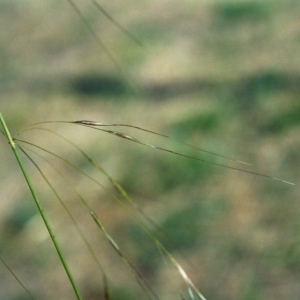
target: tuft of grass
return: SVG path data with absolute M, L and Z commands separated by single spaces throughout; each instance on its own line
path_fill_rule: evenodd
M 172 253 L 172 248 L 181 250 L 187 247 L 190 248 L 197 241 L 194 233 L 200 220 L 195 206 L 186 211 L 178 212 L 164 221 L 164 228 L 162 232 L 152 218 L 146 215 L 120 184 L 109 175 L 101 165 L 77 145 L 67 138 L 43 126 L 53 123 L 83 126 L 88 129 L 94 129 L 114 136 L 118 138 L 186 159 L 192 160 L 213 165 L 268 178 L 286 183 L 293 184 L 284 180 L 271 176 L 206 160 L 196 156 L 192 156 L 148 143 L 115 129 L 107 129 L 107 127 L 125 127 L 167 139 L 172 139 L 169 136 L 129 124 L 105 124 L 90 120 L 68 121 L 52 121 L 36 123 L 27 127 L 12 137 L 1 114 L 0 119 L 4 132 L 26 181 L 36 205 L 63 266 L 77 299 L 84 299 L 69 266 L 46 213 L 38 197 L 36 189 L 31 180 L 19 151 L 19 149 L 35 167 L 51 190 L 70 219 L 78 234 L 85 244 L 90 254 L 102 275 L 102 292 L 104 299 L 113 299 L 111 295 L 112 285 L 104 266 L 100 262 L 96 251 L 88 240 L 87 235 L 81 228 L 76 218 L 66 204 L 55 185 L 43 170 L 43 161 L 50 165 L 56 174 L 69 186 L 73 193 L 82 205 L 83 212 L 91 218 L 112 250 L 130 271 L 137 282 L 142 292 L 147 299 L 161 299 L 153 289 L 138 269 L 150 268 L 154 261 L 149 264 L 146 259 L 155 252 L 161 253 L 163 260 L 168 261 L 176 269 L 184 284 L 187 299 L 197 299 L 206 300 L 196 286 L 182 266 Z M 120 243 L 113 237 L 102 217 L 86 195 L 82 194 L 74 184 L 68 179 L 68 175 L 63 174 L 48 155 L 67 165 L 82 176 L 95 184 L 114 200 L 117 205 L 130 216 L 139 232 L 136 236 L 144 236 L 137 239 L 139 243 L 153 245 L 143 252 L 143 256 L 139 260 L 139 268 L 133 264 Z M 58 153 L 39 145 L 36 141 L 32 141 L 19 137 L 26 132 L 34 131 L 43 132 L 57 136 L 64 143 L 71 145 L 96 171 L 101 173 L 108 181 L 117 194 L 111 191 L 99 181 L 69 159 L 62 156 Z M 204 150 L 178 141 L 186 147 L 222 158 L 237 163 L 245 163 Z M 187 216 L 190 216 L 188 233 L 180 229 L 186 221 Z M 172 233 L 172 228 L 176 228 L 176 234 Z M 32 157 L 41 157 L 40 161 Z
M 285 185 L 278 184 L 281 179 L 254 172 L 251 167 L 235 168 L 238 160 L 230 158 L 227 165 L 216 161 L 227 157 L 219 155 L 210 160 L 212 152 L 182 143 L 176 148 L 161 146 L 148 140 L 148 134 L 155 134 L 156 138 L 172 141 L 169 136 L 126 124 L 105 124 L 88 120 L 58 122 L 59 132 L 63 131 L 63 124 L 71 127 L 70 131 L 61 135 L 49 129 L 50 124 L 34 124 L 15 135 L 12 141 L 20 153 L 37 192 L 57 237 L 60 247 L 65 254 L 83 299 L 204 299 L 197 289 L 198 285 L 210 299 L 216 299 L 205 283 L 210 281 L 211 291 L 224 295 L 228 288 L 218 290 L 222 276 L 209 277 L 205 264 L 211 269 L 219 256 L 230 263 L 224 265 L 227 275 L 230 268 L 243 277 L 240 296 L 245 298 L 258 297 L 264 292 L 258 275 L 247 272 L 247 267 L 242 266 L 244 273 L 240 273 L 242 263 L 234 264 L 237 259 L 249 261 L 249 257 L 261 245 L 260 241 L 241 246 L 235 239 L 230 247 L 231 238 L 225 225 L 226 237 L 206 256 L 212 259 L 198 263 L 198 270 L 190 267 L 178 250 L 191 249 L 200 242 L 198 256 L 204 253 L 206 244 L 217 239 L 211 231 L 206 231 L 206 242 L 202 241 L 205 237 L 204 231 L 207 223 L 218 219 L 226 210 L 224 198 L 210 198 L 185 190 L 180 201 L 168 193 L 168 204 L 174 202 L 176 206 L 167 205 L 163 210 L 168 211 L 168 215 L 162 216 L 162 211 L 154 210 L 150 213 L 143 210 L 143 205 L 132 196 L 148 180 L 147 173 L 140 172 L 141 181 L 136 179 L 129 194 L 123 186 L 124 178 L 116 180 L 98 162 L 100 149 L 95 145 L 91 155 L 84 150 L 85 140 L 79 142 L 80 147 L 71 140 L 78 130 L 75 126 L 84 126 L 87 132 L 94 131 L 118 138 L 133 145 L 147 147 L 143 151 L 160 150 L 160 155 L 157 160 L 158 152 L 150 152 L 153 159 L 149 163 L 153 169 L 162 166 L 161 190 L 171 192 L 184 181 L 188 181 L 192 187 L 204 182 L 198 190 L 205 186 L 205 180 L 217 166 L 230 168 L 235 172 L 242 172 L 271 179 L 269 187 L 275 193 L 285 189 Z M 131 80 L 123 71 L 118 61 L 111 55 L 98 35 L 73 1 L 68 1 L 75 11 L 123 77 L 123 81 L 112 77 L 103 77 L 99 75 L 75 76 L 70 85 L 84 96 L 113 96 L 125 96 L 125 86 L 132 85 Z M 267 72 L 242 85 L 238 84 L 236 98 L 247 110 L 251 103 L 259 103 L 258 95 L 262 98 L 272 92 L 276 92 L 284 87 L 280 76 L 269 76 Z M 225 3 L 221 9 L 215 12 L 224 25 L 239 25 L 246 20 L 250 24 L 268 17 L 272 11 L 256 2 L 243 4 Z M 34 260 L 25 255 L 25 277 L 19 278 L 14 266 L 2 260 L 3 264 L 23 289 L 20 298 L 53 298 L 58 296 L 46 297 L 55 284 L 48 271 L 38 275 L 41 281 L 48 282 L 38 291 L 28 285 Z M 220 128 L 219 114 L 195 114 L 195 118 L 177 122 L 172 130 L 172 135 L 183 137 L 195 132 L 195 128 L 208 132 Z M 42 226 L 32 214 L 16 211 L 15 217 L 18 236 L 23 236 L 27 241 L 22 253 L 36 245 L 26 234 L 31 223 L 38 232 Z M 279 133 L 290 125 L 297 126 L 297 114 L 278 115 L 262 123 L 266 131 Z M 298 242 L 284 250 L 285 260 L 291 272 L 297 269 Z M 274 260 L 279 261 L 278 242 L 274 248 L 266 246 L 266 258 L 262 261 L 277 273 Z M 102 8 L 95 0 L 90 3 L 132 40 L 136 39 Z M 164 286 L 175 284 L 176 295 L 167 296 L 155 287 L 159 279 Z M 140 32 L 150 29 L 148 36 L 156 41 L 159 24 L 139 27 Z M 42 264 L 46 263 L 39 252 L 48 246 L 47 256 L 51 256 L 53 248 L 42 242 L 43 247 L 38 247 L 34 255 Z M 282 215 L 292 209 L 273 211 L 270 217 L 268 208 L 262 205 L 275 226 L 278 221 L 277 215 Z M 167 92 L 168 97 L 190 89 L 189 85 L 185 88 L 178 88 L 176 81 Z M 129 177 L 139 156 L 133 156 L 124 167 Z M 6 120 L 11 129 L 18 126 L 23 114 Z M 44 146 L 39 136 L 45 136 L 51 141 L 58 137 L 61 143 Z M 78 250 L 80 239 L 90 260 L 84 260 Z M 51 269 L 57 278 L 60 273 L 50 257 Z M 247 217 L 248 209 L 241 208 L 242 203 L 237 210 L 238 214 Z M 191 280 L 201 273 L 206 275 L 204 280 Z M 136 137 L 132 130 L 142 130 L 142 137 Z M 123 275 L 122 268 L 127 271 L 127 277 L 121 281 L 118 277 Z M 240 196 L 244 201 L 250 192 L 246 190 Z M 179 278 L 174 273 L 168 277 L 168 269 L 175 269 Z M 157 279 L 157 267 L 165 274 Z M 13 257 L 20 257 L 16 246 Z M 194 204 L 183 203 L 190 197 Z M 44 189 L 44 185 L 53 195 L 53 199 Z M 83 278 L 87 273 L 91 274 L 87 282 Z M 4 238 L 0 245 L 8 248 Z M 287 226 L 282 222 L 283 233 Z M 27 207 L 23 198 L 22 208 Z M 136 154 L 142 149 L 136 146 Z M 239 190 L 239 186 L 234 183 L 234 188 Z M 287 243 L 282 242 L 282 247 L 286 247 Z M 80 28 L 80 33 L 85 33 L 84 29 Z M 149 191 L 157 188 L 150 186 Z M 112 91 L 112 86 L 119 87 Z M 218 86 L 214 83 L 212 90 Z M 64 294 L 59 291 L 61 299 Z M 136 287 L 131 279 L 136 281 Z M 229 279 L 229 284 L 234 278 Z

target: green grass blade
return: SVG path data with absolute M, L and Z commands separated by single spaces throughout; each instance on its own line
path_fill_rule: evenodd
M 82 298 L 76 283 L 66 261 L 58 243 L 55 235 L 37 195 L 34 187 L 31 181 L 17 149 L 16 145 L 12 138 L 5 122 L 0 112 L 0 121 L 2 125 L 9 143 L 10 144 L 22 172 L 29 188 L 33 197 L 37 207 L 46 227 L 59 257 L 66 272 L 70 282 L 76 295 L 78 300 L 81 300 Z
M 166 254 L 169 259 L 175 267 L 187 286 L 193 290 L 201 300 L 205 300 L 204 296 L 200 292 L 186 273 L 180 264 L 172 255 L 166 248 L 150 231 L 140 219 L 121 201 L 116 196 L 112 195 L 114 199 L 120 203 L 131 215 L 136 221 L 143 229 L 152 240 L 156 246 L 161 252 Z M 99 182 L 69 162 L 69 161 L 50 151 L 34 144 L 20 139 L 16 139 L 16 141 L 22 142 L 38 148 L 62 160 L 90 179 L 103 188 L 107 191 Z M 101 223 L 97 223 L 97 224 L 101 230 Z M 96 215 L 90 214 L 94 217 Z M 93 219 L 97 222 L 96 218 Z
M 112 247 L 130 269 L 137 280 L 141 286 L 146 292 L 149 299 L 159 299 L 144 280 L 142 276 L 134 266 L 126 257 L 122 252 L 120 248 L 110 235 L 108 233 L 105 227 L 102 223 L 100 219 L 93 209 L 87 202 L 73 186 L 61 173 L 58 169 L 48 162 L 48 160 L 43 157 L 42 158 L 46 161 L 55 169 L 57 173 L 59 173 L 73 190 L 76 194 L 96 223 L 99 229 L 102 231 Z M 101 184 L 87 174 L 82 171 L 71 163 L 63 158 L 47 150 L 28 142 L 26 143 L 36 147 L 41 150 L 43 150 L 48 153 L 53 155 L 58 158 L 59 158 L 73 167 L 87 177 L 92 180 L 101 187 L 104 188 Z M 105 294 L 108 294 L 108 288 Z M 41 169 L 35 164 L 39 170 Z M 105 279 L 107 284 L 107 282 L 104 275 L 104 281 Z M 113 195 L 112 195 L 115 199 L 117 198 Z M 22 140 L 17 140 L 20 141 Z M 21 141 L 24 142 L 26 141 Z
M 72 222 L 76 229 L 79 235 L 84 242 L 91 256 L 96 263 L 96 264 L 102 275 L 104 285 L 105 297 L 109 297 L 106 299 L 110 299 L 109 296 L 110 295 L 109 288 L 109 284 L 107 276 L 103 268 L 90 244 L 71 213 L 67 206 L 64 203 L 58 193 L 54 187 L 50 182 L 44 173 L 41 169 L 28 153 L 22 148 L 24 147 L 19 146 L 22 151 L 34 165 L 48 185 L 67 213 Z M 33 152 L 37 155 L 41 157 L 53 167 L 49 161 L 36 152 L 31 149 L 29 150 Z M 54 169 L 70 184 L 63 175 L 64 174 L 60 173 L 56 168 Z
M 196 287 L 192 281 L 188 276 L 182 267 L 179 263 L 166 248 L 150 231 L 140 219 L 119 199 L 115 195 L 111 194 L 112 197 L 126 209 L 152 240 L 156 246 L 161 252 L 166 254 L 169 259 L 175 267 L 182 278 L 189 288 L 190 287 L 200 298 L 200 299 L 205 300 L 204 296 L 200 292 Z M 20 139 L 16 139 L 16 141 L 22 142 L 26 144 L 30 145 L 48 153 L 60 159 L 90 179 L 103 188 L 107 191 L 98 181 L 75 166 L 67 160 L 52 152 L 48 150 L 29 142 Z M 102 224 L 98 217 L 83 198 L 79 194 L 75 189 L 76 194 L 78 195 L 101 230 L 105 229 Z M 118 248 L 106 231 L 102 231 L 108 239 L 111 244 L 119 255 Z M 135 269 L 132 269 L 133 272 L 139 277 L 139 276 Z M 128 261 L 127 265 L 131 268 L 131 264 Z
M 174 243 L 166 234 L 163 229 L 138 206 L 123 187 L 107 173 L 99 163 L 92 158 L 84 151 L 77 145 L 65 137 L 52 130 L 44 128 L 36 127 L 32 127 L 34 128 L 29 128 L 23 131 L 40 130 L 48 132 L 60 138 L 64 141 L 68 143 L 77 149 L 92 166 L 103 174 L 104 174 L 111 184 L 115 189 L 131 206 L 147 223 L 153 227 L 160 236 L 164 238 L 165 244 L 171 249 L 173 248 L 172 244 Z M 181 253 L 182 256 L 184 256 L 186 261 L 189 261 L 185 255 Z M 160 253 L 161 251 L 160 247 L 159 249 Z M 47 160 L 44 157 L 43 159 Z
M 140 216 L 160 234 L 160 236 L 164 238 L 165 243 L 171 249 L 173 248 L 172 244 L 174 243 L 166 234 L 163 229 L 138 206 L 133 200 L 124 188 L 106 172 L 100 164 L 92 158 L 84 151 L 77 145 L 65 137 L 52 130 L 46 129 L 47 128 L 33 127 L 35 128 L 30 128 L 25 131 L 36 130 L 40 130 L 48 132 L 60 138 L 74 147 L 80 152 L 93 167 L 105 175 L 105 176 L 118 193 L 120 195 L 125 199 Z M 185 255 L 181 253 L 182 256 L 186 256 Z M 188 261 L 187 257 L 184 259 Z M 40 154 L 34 152 L 38 155 Z M 47 160 L 44 157 L 43 159 Z

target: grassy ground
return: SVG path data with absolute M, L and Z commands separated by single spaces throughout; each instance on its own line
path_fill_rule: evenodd
M 145 47 L 140 47 L 117 29 L 88 1 L 75 2 L 116 60 L 117 66 L 99 46 L 67 1 L 36 2 L 3 1 L 0 5 L 0 46 L 0 69 L 1 111 L 13 133 L 30 124 L 46 120 L 93 120 L 105 123 L 127 123 L 170 135 L 174 138 L 219 154 L 252 163 L 248 170 L 278 177 L 297 183 L 294 187 L 274 180 L 230 170 L 148 148 L 93 130 L 71 125 L 56 124 L 45 126 L 73 140 L 103 165 L 108 172 L 123 185 L 135 201 L 167 234 L 161 237 L 185 268 L 206 299 L 296 299 L 300 293 L 299 184 L 299 132 L 300 115 L 299 92 L 299 5 L 297 1 L 152 1 L 100 1 L 104 8 L 142 42 Z M 73 293 L 5 139 L 1 136 L 0 201 L 0 254 L 37 299 L 72 299 Z M 52 163 L 60 168 L 90 201 L 115 239 L 161 299 L 180 299 L 180 293 L 187 289 L 173 266 L 166 262 L 130 216 L 106 193 L 59 161 L 52 159 Z M 103 299 L 101 276 L 66 215 L 39 175 L 28 161 L 28 168 L 86 299 Z M 86 233 L 111 279 L 114 292 L 113 299 L 145 299 L 129 270 L 114 253 L 72 191 L 49 165 L 35 156 Z M 98 176 L 72 148 L 46 131 L 25 132 L 22 137 L 40 144 L 69 158 L 93 176 Z M 170 140 L 129 129 L 119 129 L 139 139 L 190 155 L 236 167 L 241 165 L 196 151 Z M 27 299 L 26 294 L 4 266 L 0 266 L 0 299 Z M 106 179 L 99 177 L 104 186 L 113 191 Z M 152 229 L 153 234 L 160 236 L 159 230 Z

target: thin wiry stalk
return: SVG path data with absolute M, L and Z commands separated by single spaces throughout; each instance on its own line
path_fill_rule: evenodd
M 124 34 L 128 37 L 138 45 L 144 48 L 144 46 L 142 42 L 138 39 L 131 33 L 125 28 L 108 13 L 97 1 L 93 0 L 91 0 L 91 1 L 102 14 L 115 26 Z
M 294 185 L 294 183 L 272 176 L 256 172 L 243 169 L 230 166 L 206 160 L 201 158 L 195 157 L 164 148 L 151 144 L 142 141 L 130 136 L 127 134 L 118 131 L 110 130 L 106 130 L 98 127 L 109 126 L 124 126 L 133 128 L 147 132 L 165 137 L 170 138 L 169 136 L 135 126 L 124 124 L 107 124 L 99 123 L 94 121 L 82 120 L 77 121 L 54 121 L 40 122 L 29 126 L 29 127 L 34 126 L 39 124 L 54 123 L 68 123 L 81 125 L 86 127 L 91 128 L 114 135 L 129 141 L 133 142 L 156 149 L 161 151 L 170 153 L 179 156 L 199 161 L 213 165 L 233 170 L 254 175 L 271 179 L 279 181 L 287 184 Z M 247 163 L 217 154 L 183 143 L 188 146 L 197 149 L 197 150 L 207 152 L 213 155 L 220 156 L 226 159 L 233 160 L 240 163 L 247 164 Z M 21 131 L 17 134 L 19 134 L 23 131 Z
M 138 127 L 122 124 L 113 124 L 107 125 L 91 121 L 73 121 L 72 123 L 78 124 L 84 126 L 102 131 L 125 139 L 131 141 L 147 146 L 181 156 L 199 160 L 205 161 L 196 157 L 191 157 L 171 150 L 159 147 L 146 143 L 145 143 L 119 131 L 107 130 L 97 127 L 100 126 L 122 126 L 131 127 L 142 130 L 144 129 L 136 128 Z M 174 258 L 159 241 L 159 240 L 154 237 L 140 220 L 134 217 L 148 234 L 156 245 L 161 251 L 167 255 L 177 269 L 179 273 L 186 283 L 188 287 L 189 294 L 192 299 L 197 299 L 195 298 L 205 299 L 201 293 L 197 289 L 194 285 L 181 266 Z M 278 180 L 285 182 L 286 181 L 270 176 L 253 172 L 222 165 L 214 163 L 213 164 L 245 172 Z M 126 198 L 126 193 L 116 182 L 112 181 L 111 182 L 122 196 Z M 95 162 L 94 162 L 86 155 L 80 150 L 79 151 L 95 166 Z M 144 130 L 154 134 L 158 134 L 148 130 Z M 99 170 L 103 173 L 103 169 L 100 166 Z M 70 123 L 66 121 L 61 121 L 64 123 Z M 97 225 L 101 227 L 101 223 Z M 46 121 L 42 123 L 47 123 Z
M 222 164 L 204 160 L 200 158 L 194 157 L 187 155 L 171 150 L 157 146 L 147 143 L 143 142 L 124 133 L 117 131 L 100 129 L 92 126 L 88 126 L 91 128 L 105 132 L 127 140 L 130 141 L 162 151 L 177 155 L 183 157 L 192 159 L 211 164 L 212 165 L 223 167 L 229 169 L 238 171 L 263 177 L 268 178 L 292 185 L 296 185 L 295 184 L 272 176 L 259 173 L 242 169 Z
M 95 253 L 87 239 L 86 239 L 84 234 L 77 223 L 70 211 L 64 203 L 58 193 L 54 187 L 47 178 L 44 173 L 41 169 L 28 153 L 19 145 L 18 144 L 19 147 L 22 151 L 34 165 L 48 185 L 65 210 L 69 216 L 75 227 L 80 236 L 86 245 L 91 255 L 99 269 L 102 275 L 104 286 L 104 291 L 106 296 L 109 297 L 110 293 L 109 292 L 109 288 L 108 279 L 106 274 Z M 48 162 L 50 165 L 50 162 L 48 161 L 43 157 L 39 154 L 37 152 L 33 151 L 36 155 L 38 155 Z M 66 180 L 64 176 L 60 173 L 61 176 Z M 32 151 L 31 148 L 30 151 Z
M 116 60 L 111 54 L 107 48 L 101 40 L 97 35 L 93 29 L 90 24 L 84 16 L 83 14 L 74 2 L 75 1 L 69 0 L 67 0 L 74 10 L 78 15 L 88 30 L 97 42 L 98 44 L 108 57 L 113 63 L 117 69 L 123 73 L 123 71 L 121 67 Z
M 134 209 L 152 226 L 157 229 L 158 229 L 162 232 L 163 232 L 162 228 L 159 228 L 159 225 L 154 222 L 149 216 L 145 214 L 141 208 L 134 202 L 124 188 L 115 180 L 93 159 L 77 145 L 65 137 L 51 130 L 44 128 L 40 128 L 36 127 L 34 128 L 30 128 L 22 131 L 22 132 L 26 131 L 35 130 L 40 130 L 44 131 L 49 132 L 59 137 L 77 149 L 92 166 L 103 174 L 104 174 L 111 184 L 115 189 L 122 197 L 126 199 L 127 202 L 131 204 Z
M 222 155 L 209 151 L 200 148 L 193 145 L 188 144 L 175 139 L 167 135 L 159 133 L 146 129 L 136 126 L 128 124 L 105 124 L 97 122 L 85 120 L 80 120 L 78 121 L 73 121 L 72 123 L 76 124 L 85 125 L 89 127 L 93 126 L 108 127 L 127 127 L 132 128 L 146 132 L 153 134 L 170 139 L 184 145 L 203 152 L 229 160 L 240 163 L 248 165 L 252 165 L 249 163 L 238 160 Z
M 100 183 L 88 174 L 83 171 L 79 168 L 71 163 L 66 159 L 65 159 L 57 154 L 46 149 L 42 147 L 27 141 L 19 139 L 15 139 L 15 141 L 24 143 L 30 145 L 43 151 L 52 155 L 61 160 L 67 164 L 72 167 L 79 172 L 94 182 L 102 188 L 107 192 L 109 193 L 107 189 Z
M 77 14 L 84 24 L 87 29 L 93 37 L 102 50 L 104 51 L 106 55 L 109 59 L 114 65 L 115 67 L 122 76 L 124 80 L 127 85 L 133 92 L 137 92 L 136 88 L 125 73 L 123 69 L 102 41 L 96 33 L 90 24 L 73 0 L 67 0 L 73 9 Z
M 35 300 L 34 296 L 33 296 L 25 286 L 20 280 L 18 277 L 12 270 L 4 260 L 0 257 L 0 259 L 5 266 L 9 271 L 22 287 L 31 298 Z
M 160 226 L 141 209 L 133 200 L 124 188 L 105 171 L 102 166 L 98 165 L 100 164 L 92 158 L 77 145 L 65 137 L 52 130 L 44 128 L 35 127 L 33 128 L 29 128 L 22 131 L 40 130 L 45 131 L 51 133 L 60 138 L 66 142 L 70 144 L 77 149 L 92 166 L 97 170 L 104 174 L 105 176 L 118 193 L 120 195 L 125 199 L 140 216 L 160 234 L 163 238 L 169 240 L 164 244 L 167 244 L 169 248 L 173 248 L 172 244 L 173 242 L 170 237 L 166 235 L 163 228 Z M 185 255 L 181 253 L 182 256 L 186 256 Z M 188 261 L 187 257 L 184 259 Z
M 93 218 L 97 225 L 101 230 L 113 248 L 116 252 L 130 269 L 139 283 L 146 292 L 149 299 L 159 299 L 146 283 L 141 275 L 131 262 L 125 257 L 120 248 L 110 235 L 108 233 L 104 226 L 95 212 L 92 208 L 87 202 L 73 186 L 61 173 L 61 172 L 50 163 L 44 157 L 40 155 L 43 159 L 49 163 L 64 179 L 76 194 L 79 198 L 90 214 Z M 87 176 L 94 181 L 103 188 L 105 188 L 101 184 L 90 177 L 75 166 L 66 160 L 54 154 L 47 150 L 47 152 L 61 159 L 69 164 L 82 173 Z M 46 150 L 42 148 L 37 146 L 40 150 Z M 30 143 L 33 147 L 35 145 Z M 35 164 L 34 162 L 35 166 L 38 166 Z M 27 155 L 29 158 L 28 154 Z
M 159 249 L 168 256 L 170 260 L 176 268 L 179 274 L 180 274 L 184 281 L 187 285 L 189 287 L 201 298 L 199 299 L 205 300 L 204 296 L 199 291 L 178 262 L 165 247 L 158 239 L 153 236 L 153 235 L 140 219 L 134 214 L 133 214 L 131 210 L 128 210 L 128 207 L 124 206 L 124 203 L 118 199 L 118 198 L 113 195 L 112 195 L 116 201 L 117 200 L 125 209 L 127 209 L 132 216 L 138 223 L 152 240 L 157 247 Z M 53 155 L 58 158 L 62 160 L 92 180 L 97 184 L 104 188 L 101 184 L 89 175 L 84 172 L 75 166 L 65 159 L 52 152 L 34 144 L 23 140 L 17 139 L 15 140 L 21 142 L 22 142 L 38 148 L 48 153 Z M 101 224 L 97 223 L 99 225 L 100 229 L 102 229 Z M 93 218 L 96 215 L 92 214 L 91 214 Z M 95 217 L 94 220 L 96 221 Z M 114 246 L 113 243 L 112 246 Z M 114 249 L 117 250 L 119 249 Z
M 133 200 L 123 187 L 107 173 L 99 163 L 92 158 L 77 145 L 65 137 L 61 135 L 54 131 L 44 128 L 35 127 L 33 128 L 29 128 L 23 131 L 40 130 L 48 132 L 53 134 L 57 136 L 77 149 L 92 166 L 97 170 L 104 174 L 111 184 L 116 190 L 132 207 L 141 217 L 159 233 L 163 236 L 163 238 L 168 240 L 167 244 L 172 249 L 172 242 L 168 236 L 167 236 L 162 227 L 161 227 L 141 209 Z M 187 257 L 184 258 L 188 261 Z M 160 253 L 161 251 L 160 247 L 159 249 Z M 186 256 L 182 254 L 182 252 L 181 255 Z
M 84 120 L 79 120 L 81 121 L 50 121 L 40 122 L 30 125 L 26 128 L 19 132 L 16 136 L 23 132 L 28 130 L 27 128 L 42 124 L 55 123 L 59 123 L 78 124 L 87 127 L 97 126 L 102 127 L 126 127 L 135 129 L 162 137 L 167 138 L 171 140 L 196 150 L 229 160 L 235 162 L 247 165 L 251 165 L 250 163 L 235 159 L 206 150 L 187 143 L 180 141 L 169 136 L 165 134 L 160 133 L 150 130 L 136 126 L 128 124 L 107 124 Z
M 86 159 L 99 171 L 100 171 L 108 178 L 112 185 L 118 192 L 131 206 L 134 209 L 146 220 L 154 227 L 156 228 L 159 226 L 155 222 L 144 213 L 131 198 L 121 185 L 112 178 L 97 162 L 90 157 L 82 150 L 76 145 L 62 136 L 52 131 L 45 129 L 40 130 L 45 130 L 54 133 L 70 143 L 79 150 Z M 56 157 L 60 159 L 75 169 L 94 182 L 98 185 L 108 193 L 124 207 L 124 203 L 119 200 L 115 195 L 110 193 L 100 182 L 96 180 L 88 174 L 81 170 L 67 160 L 52 152 L 46 149 L 39 146 L 23 140 L 15 139 L 17 141 L 25 143 L 35 147 Z M 30 149 L 32 151 L 37 154 L 37 153 Z M 43 157 L 44 161 L 46 159 Z M 59 171 L 56 169 L 57 173 Z
M 154 296 L 155 299 L 159 299 L 155 293 L 151 290 L 145 282 L 140 274 L 134 266 L 123 254 L 120 248 L 116 242 L 114 240 L 108 233 L 106 229 L 103 225 L 101 221 L 98 217 L 93 210 L 90 210 L 90 215 L 91 215 L 98 226 L 104 234 L 107 239 L 113 248 L 122 259 L 130 268 L 135 273 L 133 274 L 137 275 L 136 277 L 140 282 L 143 287 L 145 287 L 145 291 L 147 292 L 149 299 L 151 299 L 150 296 Z
M 5 122 L 0 112 L 0 121 L 10 145 L 13 151 L 17 161 L 23 174 L 29 188 L 33 197 L 37 207 L 46 227 L 60 259 L 66 272 L 70 282 L 72 286 L 78 300 L 82 300 L 82 298 L 76 283 L 66 261 L 58 243 L 55 235 L 50 224 L 37 195 L 34 187 L 31 181 L 17 149 L 16 145 L 12 138 Z

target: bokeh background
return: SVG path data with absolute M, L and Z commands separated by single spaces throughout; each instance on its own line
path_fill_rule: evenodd
M 93 120 L 105 123 L 122 123 L 135 125 L 169 135 L 176 139 L 201 148 L 253 164 L 246 166 L 197 151 L 172 140 L 125 128 L 118 129 L 146 142 L 207 160 L 277 177 L 294 182 L 295 186 L 154 150 L 98 131 L 68 124 L 51 124 L 38 126 L 56 131 L 75 142 L 100 163 L 113 178 L 123 185 L 140 209 L 156 223 L 157 227 L 150 226 L 150 231 L 161 240 L 178 260 L 207 300 L 300 299 L 300 210 L 299 206 L 300 84 L 300 2 L 295 0 L 277 1 L 221 1 L 164 1 L 99 1 L 103 8 L 142 43 L 143 48 L 122 32 L 89 1 L 77 0 L 76 4 L 114 60 L 110 58 L 86 27 L 85 22 L 66 1 L 0 0 L 0 109 L 13 135 L 30 124 L 50 120 Z M 74 295 L 7 142 L 3 135 L 0 139 L 0 250 L 1 256 L 36 299 L 75 299 Z M 68 159 L 101 182 L 106 191 L 58 159 L 39 151 L 76 186 L 98 213 L 108 230 L 160 299 L 181 299 L 181 292 L 187 300 L 186 288 L 176 270 L 156 248 L 130 214 L 114 200 L 110 193 L 115 193 L 107 179 L 92 168 L 75 149 L 51 133 L 39 130 L 23 132 L 20 138 L 42 146 Z M 72 190 L 54 169 L 37 155 L 31 154 L 61 196 L 94 248 L 110 279 L 113 300 L 147 299 L 128 268 L 114 252 Z M 101 275 L 63 209 L 32 164 L 24 157 L 26 165 L 85 299 L 104 299 Z M 0 299 L 30 299 L 4 265 L 0 262 Z

